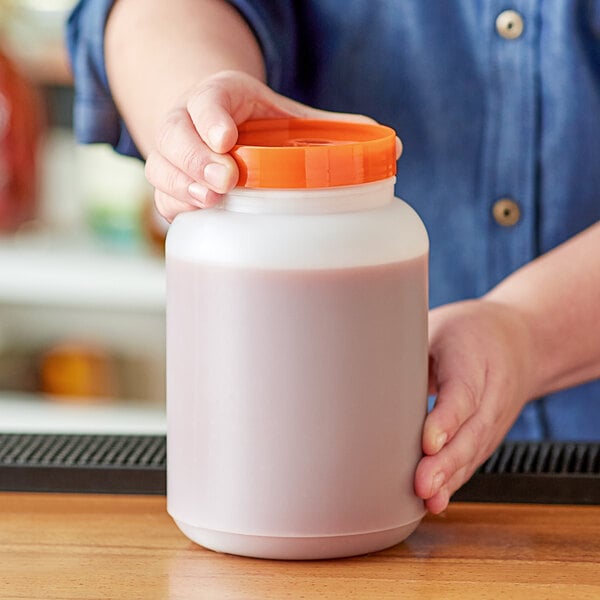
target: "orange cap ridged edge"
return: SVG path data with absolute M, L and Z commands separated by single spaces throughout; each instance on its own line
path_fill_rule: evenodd
M 290 189 L 338 187 L 373 182 L 394 176 L 396 172 L 396 135 L 394 130 L 384 125 L 300 119 L 265 119 L 245 122 L 238 127 L 238 142 L 231 153 L 239 168 L 238 187 Z

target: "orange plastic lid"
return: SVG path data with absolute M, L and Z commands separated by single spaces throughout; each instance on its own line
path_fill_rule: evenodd
M 394 176 L 396 172 L 396 135 L 393 129 L 381 125 L 298 119 L 269 119 L 244 122 L 238 127 L 239 135 L 238 142 L 231 153 L 239 168 L 238 186 L 250 188 L 274 188 L 287 189 L 332 187 L 353 185 L 377 181 Z

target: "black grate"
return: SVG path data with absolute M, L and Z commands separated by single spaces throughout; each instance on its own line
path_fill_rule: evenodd
M 0 491 L 30 491 L 163 494 L 166 490 L 166 441 L 164 436 L 94 435 L 0 434 Z M 600 504 L 600 443 L 578 443 L 546 442 L 538 443 L 509 442 L 502 444 L 452 499 L 463 501 L 479 501 L 578 504 Z
M 600 444 L 586 443 L 555 443 L 543 442 L 541 443 L 506 443 L 499 448 L 482 467 L 481 471 L 486 474 L 500 473 L 521 474 L 546 474 L 563 475 L 567 474 L 600 475 Z
M 78 492 L 164 494 L 166 487 L 166 445 L 164 436 L 96 435 L 0 434 L 0 490 L 23 491 Z
M 526 503 L 537 502 L 563 504 L 600 504 L 600 443 L 537 442 L 533 443 L 521 442 L 506 442 L 500 446 L 463 487 L 453 496 L 453 500 L 472 501 L 522 502 Z

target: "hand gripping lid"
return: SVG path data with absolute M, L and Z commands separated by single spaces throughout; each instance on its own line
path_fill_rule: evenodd
M 250 188 L 268 188 L 291 189 L 336 187 L 368 183 L 392 177 L 396 172 L 396 135 L 393 129 L 383 125 L 300 119 L 270 119 L 247 121 L 239 126 L 238 142 L 231 153 L 239 168 L 238 186 Z

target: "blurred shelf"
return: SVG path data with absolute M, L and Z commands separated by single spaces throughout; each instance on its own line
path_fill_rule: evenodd
M 163 313 L 165 305 L 165 272 L 163 259 L 143 252 L 121 252 L 105 250 L 92 240 L 80 240 L 44 235 L 29 234 L 20 236 L 0 238 L 0 304 L 16 304 L 32 306 L 53 306 L 87 308 L 100 308 L 104 310 L 139 311 Z
M 38 434 L 107 434 L 130 435 L 164 435 L 166 431 L 166 415 L 164 406 L 160 407 L 149 405 L 119 402 L 109 403 L 93 402 L 86 400 L 79 403 L 60 401 L 47 397 L 15 392 L 0 392 L 0 433 Z

